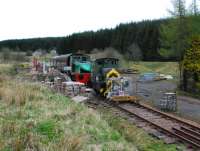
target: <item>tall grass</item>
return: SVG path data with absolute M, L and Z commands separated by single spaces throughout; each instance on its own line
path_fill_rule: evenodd
M 19 106 L 25 105 L 27 101 L 31 101 L 39 99 L 42 95 L 38 90 L 40 90 L 40 86 L 34 84 L 20 83 L 17 82 L 10 79 L 12 81 L 8 82 L 7 80 L 0 78 L 1 79 L 0 86 L 0 98 L 8 104 L 15 104 Z
M 4 47 L 5 48 L 1 48 L 0 51 L 0 63 L 4 63 L 17 62 L 21 62 L 28 61 L 29 59 L 26 55 L 26 53 L 21 51 L 18 49 L 14 50 L 16 49 L 12 49 Z
M 105 120 L 102 119 L 100 115 L 96 111 L 87 108 L 83 105 L 75 103 L 63 96 L 52 92 L 46 88 L 34 83 L 18 81 L 8 76 L 7 77 L 0 75 L 0 124 L 0 135 L 0 150 L 12 151 L 13 150 L 36 150 L 40 151 L 45 150 L 53 151 L 57 150 L 66 151 L 73 151 L 112 150 L 137 150 L 133 144 L 127 142 L 124 137 L 110 127 Z

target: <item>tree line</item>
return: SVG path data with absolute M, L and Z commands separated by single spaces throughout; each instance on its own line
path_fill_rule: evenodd
M 75 33 L 64 37 L 53 37 L 41 38 L 5 40 L 0 42 L 0 51 L 4 48 L 9 48 L 16 51 L 22 51 L 27 52 L 34 51 L 40 49 L 48 51 L 53 50 L 51 49 L 57 50 L 58 54 L 64 54 L 78 51 L 83 50 L 87 53 L 89 53 L 96 48 L 96 49 L 100 51 L 108 47 L 116 48 L 121 54 L 125 55 L 127 59 L 138 60 L 136 59 L 147 61 L 181 61 L 184 55 L 184 51 L 188 48 L 191 34 L 200 34 L 200 19 L 199 12 L 196 5 L 196 0 L 192 5 L 192 10 L 187 12 L 185 8 L 184 0 L 174 0 L 174 10 L 171 11 L 172 16 L 171 18 L 154 20 L 148 20 L 137 22 L 125 23 L 117 25 L 115 28 L 109 29 L 101 29 L 97 31 L 88 31 L 79 33 Z
M 165 58 L 160 55 L 159 50 L 161 45 L 160 42 L 160 34 L 159 29 L 161 25 L 167 21 L 165 20 L 145 20 L 147 21 L 135 22 L 120 24 L 112 29 L 103 29 L 96 31 L 88 31 L 80 33 L 75 33 L 71 35 L 64 37 L 56 37 L 38 38 L 14 40 L 6 40 L 0 42 L 0 49 L 7 47 L 14 50 L 18 50 L 27 52 L 28 51 L 34 51 L 38 49 L 49 50 L 56 49 L 59 54 L 65 54 L 71 52 L 75 52 L 79 50 L 84 50 L 88 53 L 95 49 L 95 48 L 99 49 L 103 49 L 109 47 L 114 48 L 123 54 L 129 55 L 131 50 L 131 46 L 133 45 L 139 49 L 142 56 L 143 60 L 164 60 Z M 171 57 L 166 59 L 173 60 L 176 58 Z

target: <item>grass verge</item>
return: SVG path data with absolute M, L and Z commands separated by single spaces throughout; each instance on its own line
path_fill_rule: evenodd
M 6 151 L 41 150 L 56 151 L 54 150 L 65 151 L 63 150 L 72 151 L 90 151 L 97 150 L 110 151 L 114 150 L 122 151 L 137 150 L 137 148 L 131 143 L 126 140 L 118 131 L 113 129 L 96 111 L 89 109 L 83 105 L 72 102 L 70 99 L 58 94 L 52 92 L 46 88 L 34 83 L 20 82 L 13 79 L 11 80 L 5 80 L 5 77 L 1 77 L 0 92 L 0 150 Z
M 180 145 L 181 146 L 178 146 L 174 144 L 169 144 L 171 145 L 166 144 L 162 141 L 152 137 L 152 136 L 149 135 L 141 129 L 132 124 L 126 119 L 122 118 L 115 114 L 113 114 L 114 108 L 112 112 L 112 110 L 102 109 L 101 107 L 100 111 L 102 114 L 103 119 L 105 119 L 112 128 L 116 130 L 129 142 L 133 143 L 138 149 L 138 150 L 147 151 L 175 151 L 179 149 L 180 150 L 184 150 L 184 146 Z

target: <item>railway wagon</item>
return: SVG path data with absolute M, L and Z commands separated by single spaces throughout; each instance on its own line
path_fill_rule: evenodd
M 123 77 L 121 75 L 118 69 L 119 69 L 119 59 L 115 58 L 99 58 L 101 59 L 96 59 L 93 64 L 92 71 L 91 79 L 92 85 L 96 92 L 100 94 L 104 97 L 110 100 L 118 102 L 127 101 L 131 101 L 135 102 L 136 101 L 136 97 L 132 96 L 130 96 L 127 89 L 128 87 L 129 81 L 128 81 Z
M 53 67 L 56 69 L 57 69 L 63 73 L 65 73 L 69 75 L 73 81 L 82 82 L 80 83 L 88 84 L 90 83 L 91 73 L 91 61 L 89 56 L 85 54 L 77 53 L 72 53 L 70 54 L 62 55 L 53 57 L 50 62 L 52 67 Z

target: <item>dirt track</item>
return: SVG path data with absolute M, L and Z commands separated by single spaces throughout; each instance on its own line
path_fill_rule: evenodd
M 127 76 L 131 77 L 133 85 L 131 86 L 132 88 L 132 94 L 136 94 L 136 86 L 137 88 L 137 95 L 141 96 L 144 100 L 146 103 L 151 104 L 156 107 L 158 108 L 160 100 L 165 92 L 175 92 L 177 85 L 175 82 L 166 80 L 160 81 L 141 82 L 137 82 L 137 86 L 136 84 L 137 78 L 138 80 L 138 75 L 129 75 Z M 185 117 L 192 120 L 200 123 L 200 100 L 194 99 L 190 97 L 180 96 L 178 96 L 178 109 L 177 114 L 183 117 Z

